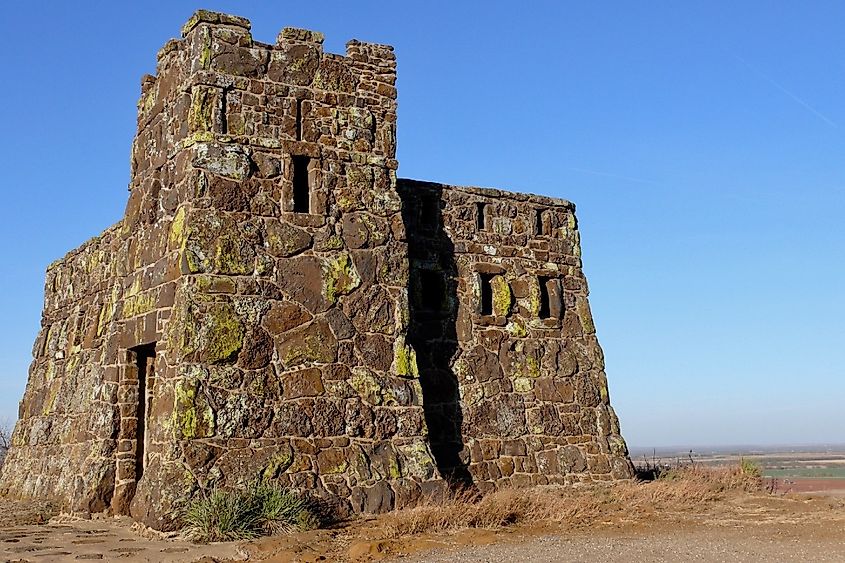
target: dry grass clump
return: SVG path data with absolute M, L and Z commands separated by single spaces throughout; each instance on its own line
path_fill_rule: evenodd
M 439 499 L 430 499 L 415 508 L 395 512 L 386 519 L 384 528 L 387 538 L 398 538 L 411 534 L 451 531 L 470 528 L 496 529 L 523 523 L 549 523 L 580 527 L 613 516 L 636 518 L 658 511 L 688 511 L 722 498 L 732 491 L 754 492 L 763 490 L 763 483 L 758 473 L 741 466 L 718 468 L 687 465 L 666 472 L 653 482 L 628 481 L 605 486 L 601 485 L 577 488 L 549 486 L 526 489 L 504 489 L 481 496 L 466 492 Z

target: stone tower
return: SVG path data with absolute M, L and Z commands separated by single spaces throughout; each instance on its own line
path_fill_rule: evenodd
M 486 489 L 500 486 L 629 478 L 632 470 L 609 399 L 602 359 L 589 309 L 573 205 L 564 200 L 396 179 L 396 67 L 392 47 L 350 41 L 344 56 L 323 52 L 320 33 L 286 27 L 272 46 L 253 41 L 247 19 L 200 10 L 158 54 L 157 76 L 143 78 L 127 208 L 123 220 L 48 267 L 42 323 L 13 441 L 0 482 L 0 494 L 57 499 L 67 510 L 129 514 L 156 529 L 172 528 L 178 505 L 212 486 L 235 487 L 260 477 L 333 499 L 340 510 L 378 512 L 407 505 L 455 480 Z

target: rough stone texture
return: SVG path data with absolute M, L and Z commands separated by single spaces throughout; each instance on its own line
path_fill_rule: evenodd
M 126 214 L 120 222 L 48 267 L 42 327 L 0 488 L 8 496 L 54 498 L 70 511 L 126 513 L 159 530 L 174 527 L 174 509 L 201 490 L 264 478 L 333 499 L 340 510 L 381 512 L 443 488 L 448 480 L 471 480 L 479 487 L 630 477 L 630 465 L 608 397 L 602 357 L 588 308 L 573 206 L 562 200 L 397 180 L 395 58 L 391 47 L 351 41 L 345 56 L 323 53 L 320 33 L 286 27 L 274 46 L 254 42 L 245 19 L 201 10 L 183 27 L 183 38 L 169 42 L 159 53 L 157 75 L 143 78 Z
M 584 481 L 630 478 L 631 467 L 615 413 L 610 406 L 602 352 L 597 341 L 587 299 L 587 285 L 581 266 L 579 235 L 573 205 L 565 200 L 479 188 L 460 187 L 401 179 L 398 184 L 409 241 L 411 286 L 409 342 L 416 351 L 431 446 L 441 472 L 451 478 L 471 481 L 481 489 L 526 484 L 565 484 Z

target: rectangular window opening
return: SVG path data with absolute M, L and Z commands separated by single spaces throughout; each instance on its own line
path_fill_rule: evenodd
M 535 235 L 544 235 L 543 222 L 543 209 L 535 209 Z
M 155 348 L 155 343 L 134 347 L 133 352 L 138 381 L 136 415 L 137 424 L 136 428 L 135 475 L 136 482 L 140 480 L 143 475 L 146 464 L 146 420 L 148 409 L 148 393 L 154 376 L 155 360 L 156 355 Z
M 546 277 L 538 277 L 539 289 L 539 310 L 538 314 L 539 318 L 544 319 L 551 318 L 550 296 L 548 286 L 549 282 L 554 278 Z
M 480 315 L 493 315 L 493 298 L 492 283 L 493 275 L 491 274 L 479 273 L 480 281 Z
M 297 213 L 310 213 L 310 183 L 309 172 L 310 158 L 306 156 L 294 155 L 292 158 L 292 164 L 293 172 L 292 176 L 293 190 L 293 211 Z
M 477 230 L 482 231 L 486 229 L 486 210 L 487 204 L 482 202 L 476 202 L 476 224 Z

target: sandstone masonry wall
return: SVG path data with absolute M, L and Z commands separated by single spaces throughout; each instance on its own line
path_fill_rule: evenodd
M 424 494 L 445 490 L 448 482 L 468 482 L 483 490 L 500 486 L 627 478 L 632 473 L 608 396 L 602 357 L 590 316 L 573 205 L 549 198 L 396 179 L 396 61 L 391 47 L 350 41 L 344 55 L 324 53 L 320 33 L 285 27 L 273 46 L 254 41 L 244 18 L 200 10 L 159 53 L 156 76 L 143 77 L 126 212 L 120 222 L 48 268 L 42 326 L 9 455 L 0 478 L 0 494 L 57 499 L 70 511 L 128 514 L 157 529 L 172 529 L 181 504 L 212 487 L 232 488 L 260 478 L 314 493 L 332 502 L 339 512 L 379 512 L 411 504 Z
M 432 449 L 442 473 L 472 482 L 482 489 L 506 486 L 631 478 L 631 467 L 615 413 L 610 406 L 602 352 L 595 335 L 580 258 L 580 241 L 573 205 L 565 200 L 479 188 L 459 187 L 400 179 L 398 184 L 409 232 L 411 275 L 411 320 L 409 342 L 416 348 Z

